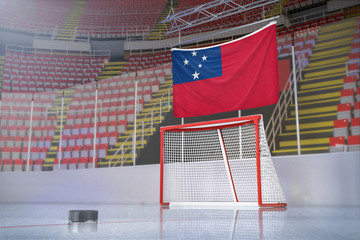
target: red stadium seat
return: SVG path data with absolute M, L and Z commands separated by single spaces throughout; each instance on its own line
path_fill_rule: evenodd
M 360 116 L 360 102 L 355 102 L 354 104 L 354 108 L 353 115 L 355 118 L 359 118 Z
M 75 145 L 77 137 L 79 136 L 75 135 L 71 135 L 68 141 L 68 145 L 73 146 Z
M 334 120 L 334 137 L 345 137 L 346 140 L 349 134 L 348 133 L 349 121 L 346 119 L 341 119 L 339 120 Z
M 350 129 L 351 135 L 360 135 L 360 118 L 352 118 L 351 121 L 351 125 Z
M 33 167 L 33 171 L 42 171 L 43 165 L 44 160 L 42 159 L 36 159 L 34 164 Z
M 88 162 L 88 157 L 83 157 L 79 159 L 78 168 L 79 169 L 83 169 L 87 168 Z
M 78 168 L 79 158 L 77 157 L 73 158 L 71 158 L 68 166 L 68 169 L 73 170 Z
M 13 171 L 17 171 L 17 172 L 25 170 L 24 169 L 24 160 L 22 159 L 15 159 L 14 162 Z
M 329 151 L 332 152 L 342 152 L 344 151 L 345 143 L 345 137 L 341 137 L 343 136 L 339 137 L 332 137 L 330 138 Z
M 10 147 L 14 147 L 15 143 L 15 136 L 8 136 L 7 139 L 6 145 Z
M 352 112 L 352 107 L 350 103 L 344 103 L 342 104 L 338 104 L 337 107 L 337 119 L 347 119 L 349 121 L 351 120 Z
M 13 147 L 12 150 L 12 157 L 10 158 L 15 159 L 20 159 L 21 157 L 21 147 Z
M 11 171 L 13 171 L 13 160 L 11 159 L 3 159 L 2 164 L 2 171 L 6 172 Z
M 70 158 L 63 158 L 62 160 L 61 158 L 60 166 L 60 170 L 68 170 L 69 168 Z
M 0 154 L 0 158 L 3 159 L 7 159 L 11 158 L 12 148 L 7 146 L 4 146 L 2 149 L 1 153 Z
M 354 76 L 346 76 L 348 77 L 344 77 L 344 81 L 343 88 L 346 89 L 350 89 L 350 88 L 354 89 L 355 92 L 356 90 L 356 77 Z
M 345 103 L 350 103 L 352 106 L 354 103 L 354 89 L 350 88 L 351 89 L 347 89 L 341 90 L 341 94 L 340 101 L 342 104 Z
M 354 136 L 349 136 L 348 141 L 348 150 L 351 151 L 360 151 L 360 135 L 352 135 Z

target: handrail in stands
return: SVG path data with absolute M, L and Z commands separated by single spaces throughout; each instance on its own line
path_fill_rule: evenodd
M 132 141 L 133 136 L 131 134 L 123 143 L 114 154 L 113 156 L 109 161 L 109 167 L 115 167 L 119 162 L 121 159 L 121 166 L 123 166 L 124 162 L 123 156 L 124 150 L 126 151 L 130 149 L 132 146 L 130 143 L 127 148 L 124 148 L 125 144 L 130 141 Z M 151 134 L 153 130 L 153 126 L 155 117 L 153 111 L 150 111 L 150 113 L 146 114 L 144 118 L 147 118 L 150 114 L 150 121 L 144 122 L 143 120 L 141 125 L 142 133 L 142 145 L 144 145 L 144 135 L 150 131 L 151 131 Z M 159 98 L 160 100 L 152 105 L 152 109 L 158 106 L 160 110 L 158 115 L 161 122 L 162 112 L 162 107 L 164 104 L 161 99 L 166 96 L 168 99 L 167 101 L 169 109 L 171 108 L 171 103 L 170 90 L 173 86 L 169 86 L 168 91 L 167 91 Z M 121 157 L 117 159 L 115 163 L 111 166 L 112 159 L 113 160 L 114 160 L 116 156 L 121 150 Z M 150 125 L 150 127 L 146 128 L 145 132 L 144 130 L 144 126 L 147 126 L 145 125 Z M 136 131 L 136 129 L 133 130 Z
M 129 10 L 119 11 L 106 11 L 92 10 L 84 10 L 83 14 L 90 15 L 94 15 L 109 16 L 128 15 L 132 15 L 137 14 L 141 15 L 146 14 L 151 14 L 160 13 L 160 10 L 158 9 L 150 9 L 142 10 L 144 9 L 139 10 L 139 9 L 132 10 L 128 9 Z
M 283 120 L 288 117 L 288 113 L 287 108 L 288 110 L 289 105 L 294 103 L 294 96 L 293 79 L 294 71 L 291 71 L 290 75 L 279 97 L 278 103 L 276 105 L 274 109 L 270 119 L 266 127 L 267 139 L 269 147 L 272 151 L 276 150 L 276 137 L 282 133 Z M 304 52 L 298 52 L 297 57 L 295 73 L 296 75 L 296 82 L 302 79 L 302 71 L 305 66 L 306 68 L 305 57 Z
M 110 50 L 99 50 L 83 51 L 67 50 L 51 48 L 47 49 L 36 48 L 11 44 L 6 44 L 5 51 L 11 51 L 24 53 L 39 54 L 53 54 L 57 56 L 63 55 L 68 56 L 93 57 L 110 57 Z M 46 51 L 46 53 L 42 52 L 40 51 Z

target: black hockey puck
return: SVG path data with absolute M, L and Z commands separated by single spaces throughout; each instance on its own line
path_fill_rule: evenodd
M 69 213 L 69 222 L 96 222 L 98 219 L 98 211 L 96 210 L 70 210 Z

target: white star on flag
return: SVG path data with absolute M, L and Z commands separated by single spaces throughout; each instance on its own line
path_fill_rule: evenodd
M 184 62 L 184 65 L 188 65 L 189 61 L 186 59 L 182 62 Z
M 192 54 L 192 56 L 197 56 L 197 52 L 193 51 Z
M 195 79 L 199 79 L 199 77 L 200 73 L 197 73 L 196 70 L 194 74 L 192 74 L 194 78 L 195 81 Z
M 202 58 L 203 61 L 206 61 L 207 60 L 207 56 L 204 55 Z
M 202 66 L 202 64 L 199 64 L 198 67 L 201 68 Z

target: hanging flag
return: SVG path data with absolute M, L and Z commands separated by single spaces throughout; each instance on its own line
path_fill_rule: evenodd
M 172 49 L 173 71 L 173 108 L 175 117 L 191 117 L 259 107 L 267 105 L 274 104 L 278 101 L 279 90 L 277 50 L 276 31 L 276 22 L 271 22 L 267 26 L 241 38 L 225 43 L 209 47 L 190 49 Z

